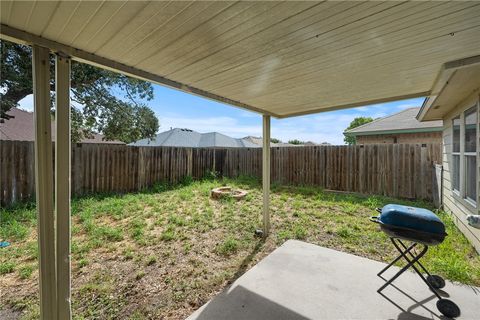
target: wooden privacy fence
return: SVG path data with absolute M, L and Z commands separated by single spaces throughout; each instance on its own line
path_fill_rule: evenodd
M 441 162 L 441 146 L 437 144 L 412 145 L 402 144 L 389 145 L 341 146 L 276 147 L 272 148 L 271 161 L 271 181 L 282 184 L 313 185 L 328 189 L 335 190 L 384 195 L 403 198 L 412 198 L 432 200 L 435 176 L 432 164 Z M 227 149 L 160 147 L 137 147 L 121 145 L 95 144 L 77 144 L 72 147 L 72 194 L 79 195 L 94 192 L 128 192 L 140 190 L 159 182 L 177 183 L 187 175 L 199 180 L 213 170 L 222 176 L 231 177 L 246 175 L 261 177 L 262 159 L 262 148 L 231 148 Z M 34 162 L 34 142 L 0 141 L 0 200 L 2 206 L 33 198 L 35 193 Z

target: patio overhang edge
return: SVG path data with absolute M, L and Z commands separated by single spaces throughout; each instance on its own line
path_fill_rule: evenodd
M 419 121 L 439 120 L 442 118 L 438 118 L 433 119 L 427 118 L 429 111 L 433 108 L 435 103 L 437 99 L 442 93 L 445 89 L 456 72 L 461 69 L 466 68 L 477 65 L 480 65 L 480 55 L 477 55 L 444 63 L 437 76 L 432 86 L 431 93 L 427 96 L 418 113 L 416 117 Z
M 261 114 L 281 118 L 280 115 L 231 99 L 176 81 L 169 79 L 165 77 L 123 64 L 107 58 L 67 45 L 17 29 L 4 24 L 0 24 L 0 39 L 11 41 L 17 43 L 31 45 L 36 45 L 48 48 L 55 53 L 62 53 L 74 60 L 133 77 L 139 79 L 148 81 L 175 89 L 181 91 L 199 96 L 222 103 Z
M 429 96 L 431 91 L 421 91 L 408 94 L 397 96 L 381 98 L 370 100 L 366 100 L 353 103 L 337 105 L 329 107 L 319 108 L 314 109 L 306 111 L 299 112 L 282 115 L 277 115 L 276 118 L 282 119 L 292 117 L 302 116 L 314 114 L 323 112 L 334 111 L 344 109 L 359 107 L 376 104 L 396 101 L 409 99 Z

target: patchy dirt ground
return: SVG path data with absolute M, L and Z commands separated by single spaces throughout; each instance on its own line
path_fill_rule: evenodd
M 144 193 L 124 195 L 86 197 L 72 201 L 73 220 L 72 263 L 73 319 L 183 319 L 210 299 L 286 240 L 294 238 L 382 261 L 392 259 L 394 252 L 386 238 L 367 218 L 374 214 L 373 209 L 390 202 L 413 203 L 373 196 L 369 197 L 327 193 L 315 188 L 273 186 L 271 203 L 272 219 L 271 235 L 264 241 L 254 236 L 254 230 L 261 226 L 261 191 L 258 183 L 250 178 L 224 181 L 204 181 L 171 188 L 160 185 Z M 34 319 L 38 317 L 38 277 L 35 210 L 29 205 L 2 211 L 1 238 L 10 239 L 12 246 L 0 250 L 0 319 Z M 444 213 L 440 213 L 447 224 L 449 236 L 443 244 L 431 250 L 424 260 L 433 271 L 450 279 L 480 285 L 480 258 Z M 226 184 L 248 190 L 249 194 L 241 202 L 230 199 L 212 200 L 209 195 L 210 189 Z M 425 203 L 415 203 L 419 206 L 429 206 Z

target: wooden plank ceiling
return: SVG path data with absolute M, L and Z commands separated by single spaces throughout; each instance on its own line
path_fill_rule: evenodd
M 283 2 L 175 2 L 111 1 L 19 2 L 1 1 L 1 24 L 75 48 L 212 94 L 239 102 L 244 107 L 279 117 L 285 117 L 355 106 L 367 103 L 393 100 L 404 97 L 424 96 L 428 94 L 443 63 L 480 54 L 480 3 L 476 2 Z

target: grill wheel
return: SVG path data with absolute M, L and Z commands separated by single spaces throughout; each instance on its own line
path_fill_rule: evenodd
M 436 289 L 440 289 L 445 287 L 445 282 L 443 278 L 437 275 L 430 275 L 428 276 L 427 277 L 427 281 Z
M 439 299 L 436 304 L 439 311 L 445 316 L 449 318 L 456 318 L 460 316 L 460 310 L 458 306 L 452 301 L 447 299 Z

